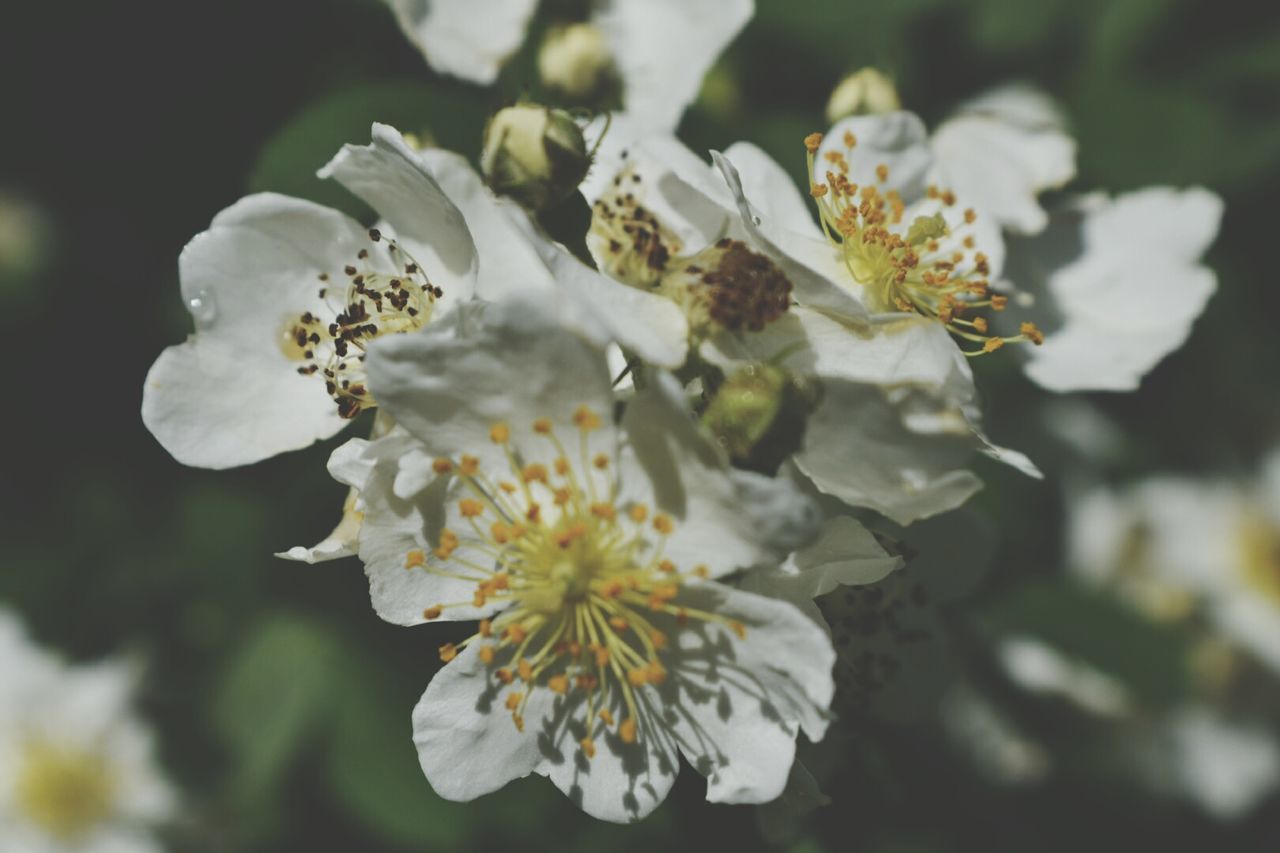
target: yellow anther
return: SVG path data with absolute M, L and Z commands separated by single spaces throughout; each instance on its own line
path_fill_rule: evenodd
M 610 657 L 610 653 L 608 649 L 599 645 L 595 645 L 591 650 L 594 656 L 597 667 L 604 667 L 609 663 Z
M 666 670 L 656 661 L 652 661 L 648 667 L 647 677 L 649 682 L 656 685 L 663 683 L 666 680 L 667 674 Z
M 478 472 L 479 468 L 479 461 L 476 457 L 464 454 L 461 458 L 459 464 L 459 469 L 462 474 L 466 476 L 472 476 Z
M 988 323 L 986 318 L 981 317 L 975 317 L 972 321 L 973 327 L 978 333 L 985 334 L 988 330 Z
M 476 517 L 482 514 L 484 510 L 484 505 L 478 500 L 466 498 L 459 501 L 458 507 L 462 515 L 469 518 Z
M 1033 322 L 1023 322 L 1020 326 L 1020 333 L 1035 345 L 1040 346 L 1044 341 L 1044 335 Z
M 478 651 L 478 656 L 482 663 L 489 665 L 493 663 L 496 653 L 494 647 L 489 645 L 482 645 Z
M 550 419 L 546 418 L 538 418 L 533 423 L 533 431 L 539 434 L 546 435 L 552 433 L 552 423 Z
M 642 523 L 648 518 L 648 508 L 643 504 L 635 504 L 628 509 L 628 514 L 634 523 Z
M 805 137 L 804 144 L 807 151 L 811 154 L 816 154 L 821 146 L 823 139 L 823 134 L 814 132 Z
M 611 503 L 605 502 L 598 502 L 591 505 L 590 511 L 592 515 L 603 520 L 611 521 L 615 519 L 617 514 L 616 509 Z
M 575 541 L 586 536 L 587 532 L 586 525 L 581 522 L 576 522 L 566 529 L 559 532 L 554 536 L 554 540 L 559 547 L 566 548 Z
M 410 551 L 406 554 L 405 563 L 405 569 L 411 569 L 425 565 L 426 561 L 426 554 L 421 550 L 415 549 Z
M 964 221 L 968 224 L 973 224 L 976 220 L 977 216 L 976 211 L 971 208 L 969 208 L 964 211 Z
M 598 469 L 603 470 L 607 469 L 611 461 L 609 456 L 604 453 L 598 453 L 593 459 L 593 465 Z
M 631 744 L 636 741 L 637 728 L 635 718 L 628 718 L 619 725 L 618 732 L 621 739 L 624 743 Z
M 745 639 L 746 633 L 746 626 L 741 622 L 736 620 L 729 622 L 730 629 L 737 635 L 739 639 Z
M 439 656 L 442 662 L 448 663 L 453 660 L 457 655 L 457 646 L 453 643 L 447 643 L 439 647 Z
M 524 719 L 519 713 L 513 713 L 513 722 L 518 732 L 524 733 Z
M 607 709 L 601 709 L 599 712 L 599 717 L 606 727 L 612 727 L 614 724 L 614 718 L 611 712 Z
M 557 506 L 565 506 L 571 502 L 573 494 L 571 489 L 563 487 L 554 490 L 554 501 Z
M 534 523 L 539 523 L 540 519 L 541 509 L 540 505 L 536 503 L 531 503 L 528 508 L 525 515 L 527 520 Z
M 666 647 L 668 641 L 666 635 L 660 631 L 655 629 L 650 632 L 650 639 L 653 645 L 657 649 L 662 649 Z
M 710 570 L 708 566 L 704 564 L 700 564 L 694 567 L 693 574 L 700 579 L 706 579 L 710 577 Z
M 453 462 L 447 458 L 437 458 L 432 462 L 433 471 L 437 474 L 446 474 L 453 470 Z
M 504 667 L 495 671 L 495 677 L 506 686 L 510 684 L 514 681 L 514 676 L 510 669 Z
M 515 711 L 519 708 L 523 698 L 523 693 L 518 691 L 514 691 L 509 693 L 505 701 L 506 708 L 511 711 Z
M 648 670 L 640 668 L 636 668 L 627 671 L 627 677 L 629 684 L 633 687 L 640 687 L 645 686 L 648 682 Z
M 983 351 L 988 353 L 996 351 L 1004 345 L 1004 338 L 990 338 L 985 341 L 983 345 Z
M 533 668 L 527 659 L 522 659 L 518 662 L 517 669 L 519 676 L 523 681 L 528 682 L 532 680 L 533 674 Z
M 585 691 L 590 691 L 594 690 L 598 683 L 598 681 L 595 676 L 588 674 L 581 674 L 576 677 L 575 681 L 578 687 Z
M 528 637 L 528 630 L 522 625 L 517 623 L 509 626 L 504 630 L 503 635 L 515 643 L 521 643 Z
M 498 544 L 505 544 L 511 540 L 511 526 L 502 521 L 496 521 L 491 526 L 490 531 L 494 541 Z
M 602 422 L 600 416 L 588 407 L 583 404 L 576 409 L 573 417 L 574 421 L 578 428 L 584 431 L 591 431 L 600 428 Z
M 510 584 L 510 575 L 506 572 L 500 572 L 494 576 L 491 582 L 494 589 L 499 590 L 505 590 L 509 588 Z
M 850 131 L 845 131 L 843 135 L 843 142 L 846 148 L 854 148 L 857 143 L 856 135 Z
M 510 429 L 508 425 L 504 423 L 496 423 L 490 427 L 490 440 L 496 444 L 506 444 L 510 438 Z
M 889 175 L 889 169 L 887 165 L 883 164 L 880 164 L 875 167 L 875 171 L 878 181 L 882 183 L 887 182 Z
M 478 631 L 481 636 L 487 638 L 492 636 L 492 622 L 488 619 L 484 619 L 479 622 Z
M 485 606 L 487 599 L 486 593 L 483 587 L 476 590 L 473 596 L 473 606 L 477 608 L 481 608 Z
M 570 465 L 567 459 L 560 457 L 555 460 L 554 465 L 556 473 L 560 476 L 564 476 L 570 471 Z
M 994 294 L 991 297 L 991 306 L 993 310 L 1000 311 L 1004 310 L 1007 306 L 1008 299 L 1006 295 Z
M 663 512 L 654 517 L 653 522 L 653 526 L 655 530 L 664 535 L 670 534 L 673 530 L 673 523 L 671 517 Z
M 546 466 L 538 463 L 533 463 L 525 466 L 520 474 L 525 483 L 536 482 L 547 483 L 548 474 Z
M 564 674 L 559 674 L 549 678 L 547 682 L 547 687 L 555 693 L 562 695 L 568 692 L 569 684 L 569 680 Z
M 658 567 L 659 571 L 669 574 L 676 573 L 677 568 L 674 562 L 669 559 L 664 559 L 659 562 Z
M 595 758 L 596 750 L 593 739 L 589 737 L 585 737 L 579 742 L 584 754 L 589 759 Z
M 816 199 L 822 198 L 827 195 L 829 190 L 827 184 L 815 184 L 810 187 L 810 195 Z
M 427 620 L 433 620 L 439 618 L 443 611 L 442 607 L 439 605 L 432 605 L 432 606 L 425 608 L 423 612 L 423 618 Z
M 513 494 L 518 491 L 518 487 L 513 483 L 509 481 L 502 481 L 498 484 L 500 489 L 507 494 Z
M 630 623 L 624 618 L 616 615 L 609 618 L 609 623 L 617 632 L 624 632 L 630 627 Z

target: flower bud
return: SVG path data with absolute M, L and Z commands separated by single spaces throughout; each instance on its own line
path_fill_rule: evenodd
M 496 194 L 509 196 L 528 209 L 542 210 L 568 197 L 584 178 L 590 163 L 590 156 L 580 127 L 567 112 L 531 104 L 521 104 L 500 110 L 490 120 L 486 128 L 480 166 L 487 183 Z
M 538 69 L 542 83 L 549 89 L 574 102 L 588 103 L 600 100 L 617 84 L 617 75 L 612 55 L 599 28 L 587 23 L 576 23 L 551 29 L 543 42 L 537 57 Z
M 778 368 L 765 364 L 756 364 L 745 367 L 730 375 L 717 389 L 702 417 L 702 422 L 735 463 L 751 469 L 772 473 L 785 458 L 800 447 L 805 418 L 816 401 L 816 389 Z
M 896 88 L 891 79 L 876 69 L 867 67 L 847 75 L 834 89 L 827 104 L 826 113 L 828 122 L 833 124 L 844 118 L 856 115 L 889 113 L 900 110 L 901 104 Z

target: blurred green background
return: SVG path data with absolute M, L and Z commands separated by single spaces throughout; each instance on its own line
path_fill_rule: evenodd
M 227 473 L 182 469 L 145 432 L 138 415 L 143 377 L 155 355 L 190 331 L 175 279 L 178 250 L 222 208 L 250 190 L 276 189 L 362 212 L 347 195 L 311 177 L 343 141 L 364 142 L 375 118 L 475 157 L 485 116 L 523 94 L 533 60 L 526 49 L 492 91 L 433 76 L 377 0 L 130 0 L 6 4 L 0 20 L 0 191 L 46 211 L 34 257 L 0 271 L 0 323 L 14 369 L 0 525 L 6 549 L 0 599 L 24 613 L 37 639 L 78 659 L 136 653 L 150 665 L 142 706 L 161 731 L 163 760 L 187 795 L 188 815 L 170 836 L 174 851 L 445 850 L 754 849 L 763 844 L 753 809 L 703 804 L 703 781 L 686 769 L 668 803 L 643 825 L 624 829 L 590 822 L 540 778 L 468 806 L 439 802 L 421 776 L 409 738 L 409 712 L 437 665 L 435 649 L 453 633 L 447 625 L 401 630 L 376 619 L 356 560 L 310 567 L 274 559 L 271 552 L 320 539 L 334 522 L 344 492 L 325 475 L 326 446 Z M 1062 100 L 1081 148 L 1078 187 L 1121 191 L 1151 184 L 1202 184 L 1225 196 L 1227 215 L 1211 257 L 1221 288 L 1188 344 L 1148 377 L 1138 394 L 1092 399 L 1125 430 L 1124 458 L 1107 473 L 1121 479 L 1159 470 L 1246 472 L 1280 432 L 1280 303 L 1273 260 L 1280 154 L 1280 15 L 1263 4 L 1201 0 L 757 0 L 758 14 L 715 71 L 705 101 L 688 114 L 681 135 L 699 150 L 749 138 L 801 174 L 801 137 L 822 127 L 825 99 L 844 71 L 875 64 L 896 77 L 905 105 L 935 124 L 961 99 L 1013 78 L 1034 81 Z M 990 639 L 1008 631 L 1039 633 L 1128 682 L 1156 708 L 1178 701 L 1182 688 L 1180 638 L 1074 587 L 1061 576 L 1061 478 L 1070 456 L 1044 429 L 1044 394 L 1021 378 L 1012 359 L 986 358 L 977 367 L 996 441 L 1028 451 L 1050 475 L 1042 484 L 984 465 L 988 488 L 976 502 L 1001 533 L 993 566 L 979 589 L 944 612 L 957 663 L 1053 747 L 1059 771 L 1043 783 L 1015 790 L 986 780 L 941 735 L 935 722 L 849 718 L 839 750 L 848 762 L 826 787 L 834 802 L 786 844 L 798 851 L 1276 849 L 1280 804 L 1273 800 L 1241 824 L 1216 824 L 1187 806 L 1153 798 L 1111 772 L 1103 745 L 1055 707 L 1014 695 L 991 662 Z M 546 19 L 574 5 L 547 0 Z

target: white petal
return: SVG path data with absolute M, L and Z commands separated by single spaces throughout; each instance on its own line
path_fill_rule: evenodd
M 826 184 L 826 172 L 834 168 L 825 158 L 826 153 L 835 152 L 845 157 L 849 165 L 848 179 L 861 187 L 878 184 L 877 166 L 888 166 L 889 174 L 887 181 L 879 184 L 883 191 L 896 190 L 908 205 L 923 196 L 933 157 L 924 123 L 913 113 L 901 111 L 887 114 L 849 117 L 839 122 L 825 135 L 816 157 L 814 167 L 814 182 L 820 184 Z M 845 136 L 848 132 L 854 135 L 856 143 L 851 152 L 845 145 Z
M 821 240 L 822 234 L 816 222 L 812 200 L 807 193 L 802 193 L 788 173 L 771 157 L 756 145 L 748 142 L 737 142 L 724 151 L 724 157 L 736 167 L 744 194 L 762 214 L 778 226 L 794 233 Z
M 1180 190 L 1168 187 L 1153 187 L 1121 195 L 1088 215 L 1084 227 L 1084 242 L 1091 251 L 1125 253 L 1195 264 L 1213 242 L 1220 227 L 1223 204 L 1218 196 L 1202 188 Z
M 699 430 L 677 399 L 679 392 L 670 377 L 657 377 L 653 386 L 637 394 L 627 408 L 622 425 L 627 441 L 619 466 L 623 496 L 649 503 L 672 516 L 676 524 L 663 552 L 685 572 L 700 564 L 707 566 L 711 578 L 775 559 L 810 539 L 819 521 L 816 509 L 789 481 L 731 471 L 718 451 Z
M 478 263 L 476 247 L 463 216 L 396 129 L 386 125 L 373 124 L 371 145 L 365 146 L 346 145 L 318 174 L 323 178 L 333 178 L 372 207 L 394 232 L 399 245 L 411 254 L 433 284 L 445 290 L 443 297 L 437 304 L 437 310 L 443 311 L 471 297 Z
M 477 83 L 488 84 L 494 81 L 502 64 L 522 43 L 529 20 L 537 8 L 537 0 L 488 0 L 481 14 L 474 3 L 467 0 L 387 0 L 406 36 L 417 46 L 434 70 Z
M 875 386 L 832 380 L 824 383 L 824 399 L 808 422 L 803 450 L 795 456 L 796 465 L 823 491 L 851 505 L 874 509 L 903 525 L 959 506 L 982 486 L 976 476 L 961 467 L 979 445 L 962 414 L 949 404 L 919 389 L 899 389 L 889 394 Z
M 413 712 L 413 731 L 421 765 L 433 789 L 447 800 L 466 801 L 494 791 L 513 780 L 527 776 L 547 760 L 548 745 L 537 735 L 542 724 L 553 717 L 553 693 L 548 690 L 531 690 L 525 712 L 526 732 L 518 732 L 508 711 L 497 700 L 501 685 L 478 657 L 479 644 L 470 644 L 435 675 Z
M 739 585 L 744 590 L 784 600 L 794 604 L 825 628 L 826 624 L 812 599 L 827 594 L 840 585 L 863 585 L 877 582 L 903 565 L 902 558 L 889 555 L 871 533 L 858 520 L 846 515 L 836 515 L 827 520 L 817 541 L 791 555 L 783 565 L 777 568 L 750 572 L 743 577 Z
M 975 208 L 981 218 L 991 218 L 998 224 L 1023 233 L 1034 233 L 1045 227 L 1049 218 L 1036 199 L 1041 191 L 1062 186 L 1075 175 L 1075 142 L 1062 129 L 1055 107 L 1045 95 L 1026 87 L 1014 86 L 996 90 L 961 107 L 957 115 L 940 125 L 931 139 L 936 163 L 930 174 L 931 183 L 955 191 L 962 206 Z
M 531 428 L 533 420 L 545 416 L 567 436 L 577 433 L 571 417 L 580 405 L 588 406 L 604 419 L 604 427 L 591 434 L 602 450 L 611 449 L 613 440 L 608 414 L 612 411 L 611 381 L 603 351 L 559 324 L 553 310 L 542 303 L 512 300 L 498 304 L 474 306 L 453 322 L 432 324 L 418 333 L 379 340 L 371 348 L 367 364 L 371 387 L 381 405 L 434 455 L 445 456 L 466 452 L 505 468 L 507 457 L 488 440 L 491 425 L 506 422 L 516 435 Z
M 718 56 L 733 39 L 754 13 L 754 0 L 602 0 L 592 18 L 610 46 L 623 83 L 625 108 L 638 123 L 649 129 L 674 131 L 686 108 L 698 95 L 704 77 Z
M 680 748 L 693 766 L 708 779 L 707 798 L 710 802 L 765 803 L 782 794 L 794 760 L 796 733 L 802 729 L 813 742 L 821 739 L 828 723 L 827 709 L 835 692 L 832 676 L 835 654 L 822 629 L 793 605 L 715 584 L 705 584 L 685 590 L 680 603 L 741 621 L 746 630 L 741 639 L 719 623 L 707 623 L 679 633 L 679 650 L 669 665 L 671 686 L 681 692 L 674 729 L 681 739 Z
M 199 467 L 222 468 L 252 463 L 333 435 L 345 425 L 319 379 L 297 374 L 300 362 L 288 358 L 281 346 L 290 324 L 307 311 L 330 314 L 318 295 L 320 274 L 336 274 L 369 241 L 364 229 L 351 219 L 326 207 L 273 194 L 249 196 L 216 216 L 210 228 L 188 243 L 179 260 L 183 296 L 196 319 L 197 331 L 186 343 L 168 348 L 153 365 L 144 384 L 142 418 L 150 430 L 178 461 Z

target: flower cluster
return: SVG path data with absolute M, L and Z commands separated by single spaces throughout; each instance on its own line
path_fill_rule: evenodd
M 972 357 L 1023 360 L 1028 377 L 1051 390 L 1126 389 L 1180 342 L 1215 284 L 1198 259 L 1216 230 L 1220 204 L 1205 191 L 1148 190 L 1113 200 L 1091 195 L 1044 210 L 1038 196 L 1074 176 L 1074 145 L 1046 97 L 1018 87 L 973 100 L 931 134 L 880 74 L 862 73 L 832 104 L 834 127 L 794 142 L 809 179 L 803 189 L 762 149 L 743 141 L 701 158 L 672 134 L 715 56 L 750 16 L 751 2 L 613 0 L 585 20 L 552 30 L 538 61 L 548 90 L 621 110 L 592 121 L 530 103 L 507 108 L 490 120 L 478 174 L 460 154 L 412 145 L 394 127 L 374 125 L 370 145 L 347 145 L 321 171 L 367 203 L 379 216 L 372 228 L 310 201 L 259 193 L 230 206 L 181 253 L 181 286 L 197 332 L 159 357 L 144 384 L 143 421 L 179 462 L 212 468 L 243 465 L 329 438 L 352 423 L 369 431 L 333 450 L 328 470 L 350 490 L 339 526 L 323 543 L 281 555 L 311 561 L 358 555 L 379 617 L 399 625 L 468 622 L 460 634 L 438 625 L 440 667 L 411 717 L 421 766 L 436 792 L 469 800 L 533 772 L 547 777 L 589 815 L 620 822 L 641 818 L 664 800 L 684 759 L 706 778 L 709 801 L 766 804 L 784 793 L 801 736 L 821 740 L 838 708 L 862 707 L 893 667 L 924 593 L 909 579 L 889 601 L 854 590 L 901 571 L 909 548 L 872 530 L 911 540 L 911 524 L 958 508 L 982 486 L 967 466 L 976 452 L 1040 477 L 1029 458 L 986 437 Z M 437 70 L 489 83 L 520 40 L 536 3 L 503 1 L 481 20 L 461 3 L 391 3 L 401 24 Z M 547 235 L 538 214 L 578 192 L 591 210 L 583 260 Z M 840 655 L 858 626 L 873 624 L 880 646 Z

